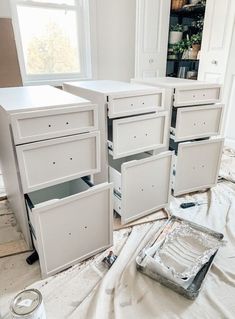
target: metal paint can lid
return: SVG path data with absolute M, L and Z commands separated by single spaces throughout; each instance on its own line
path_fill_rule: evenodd
M 16 295 L 16 297 L 12 300 L 11 304 L 10 309 L 13 315 L 19 316 L 23 316 L 31 314 L 38 308 L 39 308 L 42 303 L 42 296 L 40 292 L 36 289 L 29 289 L 23 291 Z

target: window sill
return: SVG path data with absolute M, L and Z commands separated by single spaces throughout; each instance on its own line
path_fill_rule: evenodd
M 23 81 L 23 86 L 30 86 L 45 85 L 58 86 L 62 86 L 64 82 L 84 81 L 88 80 L 92 80 L 92 78 L 91 77 L 81 78 L 77 77 L 79 78 L 72 78 L 58 79 L 54 79 L 48 80 L 50 79 L 42 80 L 31 80 Z

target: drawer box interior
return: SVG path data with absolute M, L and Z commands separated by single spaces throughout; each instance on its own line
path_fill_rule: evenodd
M 168 151 L 159 155 L 151 155 L 147 153 L 139 154 L 133 160 L 132 157 L 114 160 L 110 157 L 109 176 L 110 180 L 114 185 L 114 195 L 118 198 L 119 202 L 115 199 L 115 208 L 118 202 L 118 212 L 121 216 L 122 223 L 126 223 L 141 217 L 155 211 L 168 205 L 170 193 L 171 185 L 172 157 L 172 152 Z
M 134 94 L 129 92 L 128 94 L 124 94 L 108 95 L 108 114 L 109 118 L 113 118 L 137 114 L 141 114 L 156 111 L 163 110 L 164 90 L 154 90 L 155 92 L 151 94 L 138 93 Z
M 97 132 L 89 133 L 76 135 L 39 142 L 32 143 L 21 145 L 16 147 L 19 166 L 24 193 L 43 188 L 76 178 L 94 174 L 100 171 L 100 139 L 98 131 Z
M 34 228 L 36 239 L 36 248 L 39 255 L 41 268 L 43 277 L 49 276 L 78 262 L 108 247 L 112 244 L 112 215 L 113 211 L 112 196 L 113 190 L 111 185 L 106 183 L 91 187 L 82 178 L 44 189 L 29 193 L 26 199 L 29 212 L 30 221 Z
M 26 112 L 19 113 L 11 115 L 11 124 L 15 143 L 19 144 L 42 140 L 59 136 L 63 136 L 93 131 L 98 129 L 98 118 L 96 105 L 90 105 L 86 106 L 76 106 L 56 109 Z
M 168 112 L 161 112 L 159 113 L 154 113 L 150 114 L 131 117 L 120 119 L 110 120 L 109 118 L 108 125 L 108 140 L 110 152 L 114 159 L 132 155 L 151 150 L 162 148 L 167 146 L 167 141 L 169 125 L 169 119 Z
M 221 87 L 216 85 L 212 86 L 210 84 L 207 88 L 205 84 L 204 86 L 192 88 L 193 87 L 187 88 L 177 88 L 175 89 L 173 105 L 176 107 L 191 105 L 211 104 L 220 102 Z
M 173 181 L 173 187 L 174 195 L 176 196 L 203 189 L 209 188 L 215 186 L 217 182 L 222 153 L 224 138 L 216 138 L 214 139 L 210 139 L 198 141 L 182 143 L 175 144 L 176 154 L 174 164 L 175 175 Z
M 214 136 L 220 134 L 221 125 L 222 121 L 222 117 L 223 105 L 220 104 L 212 105 L 197 106 L 191 107 L 173 108 L 172 112 L 171 127 L 171 132 L 172 138 L 176 141 L 183 141 L 191 139 L 207 137 Z

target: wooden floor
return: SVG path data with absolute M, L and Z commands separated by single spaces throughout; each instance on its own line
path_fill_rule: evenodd
M 4 184 L 1 172 L 0 173 L 0 258 L 28 251 L 26 243 L 24 239 L 23 235 L 18 227 L 17 222 L 13 213 L 10 209 L 7 202 Z

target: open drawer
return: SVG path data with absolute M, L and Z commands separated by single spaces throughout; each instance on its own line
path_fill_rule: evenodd
M 113 157 L 115 159 L 136 154 L 147 151 L 159 149 L 165 147 L 167 148 L 168 142 L 169 118 L 168 112 L 160 112 L 151 114 L 131 117 L 120 119 L 113 120 L 109 120 L 108 137 L 108 145 L 110 153 Z
M 93 131 L 98 130 L 98 124 L 97 105 L 88 105 L 84 106 L 75 106 L 35 111 L 31 111 L 11 114 L 11 123 L 15 145 L 31 142 L 57 137 Z
M 113 118 L 146 113 L 159 111 L 164 109 L 164 103 L 165 93 L 164 89 L 154 89 L 150 90 L 148 87 L 148 90 L 139 90 L 135 92 L 124 92 L 113 94 L 108 96 L 108 117 Z
M 188 107 L 177 108 L 173 108 L 172 114 L 171 129 L 171 138 L 175 141 L 183 141 L 192 139 L 208 137 L 212 136 L 219 135 L 221 127 L 223 110 L 223 104 L 214 104 L 212 105 L 208 105 Z
M 174 172 L 173 183 L 173 187 L 174 195 L 176 196 L 199 190 L 201 190 L 215 186 L 217 182 L 223 147 L 224 142 L 224 138 L 213 138 L 215 139 L 210 139 L 199 141 L 180 143 L 176 144 L 170 143 L 172 149 L 175 149 Z
M 112 245 L 113 204 L 112 197 L 113 189 L 111 184 L 106 183 L 91 187 L 83 179 L 78 179 L 27 194 L 26 198 L 26 202 L 28 209 L 28 213 L 33 232 L 35 247 L 39 255 L 42 276 L 45 277 L 52 275 L 62 270 L 107 248 Z
M 195 84 L 182 86 L 177 86 L 175 89 L 173 101 L 173 106 L 175 107 L 179 107 L 183 106 L 192 105 L 211 104 L 220 102 L 221 96 L 221 85 L 217 84 L 209 84 L 207 83 L 203 84 L 199 84 Z
M 93 132 L 91 133 L 81 134 L 32 143 L 16 146 L 20 174 L 21 176 L 23 191 L 25 193 L 43 188 L 76 178 L 94 174 L 100 171 L 100 139 L 99 132 Z
M 132 161 L 132 157 L 117 160 L 109 159 L 109 176 L 110 180 L 114 185 L 114 209 L 121 217 L 122 224 L 127 223 L 165 207 L 168 206 L 171 187 L 172 153 L 168 151 L 159 155 L 150 155 L 146 153 L 136 155 Z

